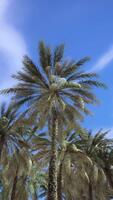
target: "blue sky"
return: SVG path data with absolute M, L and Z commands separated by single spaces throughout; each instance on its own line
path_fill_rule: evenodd
M 91 60 L 86 67 L 86 71 L 87 70 L 97 71 L 100 75 L 102 80 L 108 85 L 109 89 L 105 91 L 103 90 L 96 90 L 97 95 L 101 101 L 101 105 L 96 107 L 91 106 L 91 110 L 95 113 L 93 117 L 88 117 L 85 119 L 84 126 L 91 129 L 97 130 L 98 128 L 113 129 L 113 80 L 112 76 L 113 72 L 113 6 L 113 0 L 96 0 L 94 1 L 88 0 L 18 0 L 0 0 L 0 73 L 0 88 L 9 87 L 15 82 L 9 76 L 19 70 L 22 66 L 21 61 L 24 54 L 28 54 L 36 61 L 38 61 L 37 52 L 37 47 L 38 41 L 42 39 L 49 44 L 53 46 L 63 42 L 66 46 L 65 57 L 77 59 L 87 55 L 91 57 Z M 112 131 L 110 135 L 112 138 Z

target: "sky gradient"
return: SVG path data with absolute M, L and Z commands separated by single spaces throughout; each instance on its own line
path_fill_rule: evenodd
M 58 1 L 49 0 L 0 0 L 0 89 L 11 86 L 15 83 L 10 76 L 20 69 L 21 69 L 22 65 L 21 63 L 23 55 L 28 54 L 36 62 L 38 62 L 38 57 L 37 48 L 38 42 L 42 39 L 53 47 L 53 46 L 61 43 L 65 43 L 65 57 L 68 58 L 78 59 L 87 56 L 91 56 L 91 61 L 85 66 L 86 70 L 98 72 L 101 78 L 108 86 L 108 90 L 96 90 L 97 95 L 102 104 L 96 107 L 90 106 L 95 116 L 91 117 L 86 117 L 84 125 L 87 128 L 96 130 L 100 128 L 110 129 L 113 130 L 113 77 L 112 79 L 113 71 L 113 4 L 113 0 L 97 0 L 93 1 L 89 0 L 56 0 Z M 110 133 L 110 137 L 112 137 L 112 130 Z M 3 101 L 1 96 L 0 103 Z

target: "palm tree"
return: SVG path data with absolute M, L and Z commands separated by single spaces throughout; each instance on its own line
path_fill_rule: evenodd
M 106 139 L 105 136 L 108 132 L 100 131 L 94 136 L 89 132 L 84 132 L 80 130 L 73 130 L 69 129 L 63 132 L 63 137 L 61 141 L 60 135 L 57 139 L 58 151 L 57 167 L 58 169 L 58 177 L 57 181 L 58 185 L 57 191 L 58 195 L 58 200 L 65 199 L 74 199 L 75 197 L 81 199 L 87 199 L 91 200 L 95 198 L 103 200 L 107 198 L 112 197 L 113 192 L 108 185 L 108 178 L 105 172 L 104 167 L 104 160 L 100 154 L 100 151 L 104 150 L 112 147 L 112 140 Z M 32 150 L 36 153 L 33 155 L 33 159 L 37 164 L 38 168 L 42 169 L 48 166 L 51 148 L 51 139 L 47 133 L 42 132 L 33 138 L 32 142 L 33 144 L 33 148 Z M 112 164 L 112 159 L 111 162 Z
M 71 164 L 73 164 L 73 159 L 75 159 L 76 157 L 77 163 L 87 163 L 87 166 L 92 164 L 91 160 L 87 157 L 88 156 L 78 149 L 74 143 L 78 140 L 78 135 L 77 135 L 75 130 L 72 130 L 70 129 L 63 132 L 63 137 L 61 141 L 61 138 L 57 138 L 58 151 L 57 166 L 58 175 L 57 178 L 58 187 L 57 188 L 58 200 L 64 199 L 63 195 L 64 196 L 65 196 L 69 195 L 70 189 L 68 190 L 69 187 L 72 188 L 72 182 L 71 182 L 68 184 L 67 185 L 68 181 L 66 180 L 70 180 L 70 174 L 71 173 L 72 177 L 74 177 L 73 171 L 71 172 L 69 173 L 69 171 L 73 170 L 71 168 Z M 51 139 L 48 135 L 48 133 L 45 133 L 43 132 L 34 137 L 32 141 L 33 145 L 32 151 L 36 153 L 33 155 L 33 161 L 34 159 L 37 163 L 38 169 L 39 167 L 43 170 L 45 167 L 47 168 L 49 161 L 49 160 L 51 153 Z M 70 167 L 68 167 L 68 163 L 70 163 Z M 75 192 L 76 188 L 76 186 L 74 189 Z M 80 178 L 79 175 L 78 178 Z M 67 179 L 65 178 L 68 177 Z M 77 189 L 78 191 L 78 186 Z
M 103 196 L 103 199 L 107 197 L 109 200 L 109 197 L 113 196 L 113 187 L 112 182 L 113 174 L 109 172 L 113 171 L 112 170 L 112 167 L 111 167 L 113 163 L 112 157 L 113 147 L 113 142 L 111 139 L 107 139 L 107 135 L 108 131 L 99 130 L 95 135 L 90 131 L 88 133 L 84 134 L 84 138 L 81 133 L 80 135 L 81 139 L 78 142 L 77 146 L 89 156 L 87 157 L 90 157 L 94 164 L 94 168 L 92 171 L 92 172 L 94 171 L 94 176 L 90 178 L 90 184 L 89 191 L 92 196 L 93 194 L 91 193 L 96 193 L 102 197 Z M 106 193 L 103 194 L 103 192 L 106 192 Z M 97 177 L 95 180 L 95 176 Z M 109 173 L 110 175 L 110 176 L 108 175 Z M 107 188 L 107 192 L 106 191 Z M 96 192 L 93 192 L 94 191 Z
M 59 128 L 59 121 L 67 123 L 75 123 L 76 120 L 83 120 L 83 113 L 90 114 L 86 107 L 86 104 L 97 102 L 95 96 L 92 92 L 92 88 L 95 86 L 98 87 L 102 87 L 105 85 L 96 80 L 97 76 L 95 73 L 86 73 L 83 71 L 81 71 L 82 65 L 90 58 L 86 57 L 78 61 L 63 61 L 64 45 L 61 45 L 55 48 L 54 52 L 52 53 L 50 48 L 40 41 L 39 46 L 39 50 L 40 66 L 36 66 L 31 59 L 26 55 L 23 62 L 24 65 L 23 70 L 18 72 L 17 74 L 13 76 L 18 82 L 15 87 L 1 91 L 5 94 L 9 93 L 13 94 L 13 102 L 18 108 L 24 104 L 27 103 L 26 113 L 33 119 L 34 119 L 40 123 L 41 128 L 45 123 L 48 124 L 49 129 L 52 140 L 51 151 L 51 157 L 49 167 L 49 173 L 48 196 L 48 200 L 56 200 L 57 198 L 57 151 L 56 138 L 60 131 Z
M 27 200 L 28 199 L 27 184 L 27 178 L 30 174 L 31 169 L 32 165 L 31 159 L 28 153 L 25 148 L 21 148 L 20 150 L 13 153 L 13 155 L 8 156 L 7 160 L 5 159 L 4 161 L 2 170 L 1 175 L 1 179 L 3 187 L 3 191 L 2 198 L 3 200 L 7 199 L 16 200 L 14 199 L 20 200 L 18 199 L 25 200 L 23 199 Z
M 69 130 L 65 130 L 67 131 L 63 134 L 65 137 L 61 146 L 61 150 L 60 154 L 61 162 L 60 160 L 58 179 L 59 183 L 58 184 L 58 199 L 60 200 L 64 197 L 62 197 L 62 192 L 65 191 L 66 196 L 68 195 L 67 199 L 74 199 L 75 195 L 77 197 L 76 198 L 93 200 L 94 198 L 99 199 L 101 198 L 103 200 L 107 198 L 108 199 L 113 196 L 113 190 L 112 184 L 110 189 L 109 184 L 109 177 L 107 173 L 106 174 L 105 166 L 110 166 L 107 168 L 112 173 L 108 173 L 111 175 L 110 178 L 110 184 L 113 177 L 113 173 L 112 168 L 113 162 L 112 158 L 113 154 L 112 148 L 113 150 L 113 141 L 110 139 L 106 139 L 107 132 L 105 131 L 100 130 L 95 136 L 89 132 L 90 133 L 85 132 L 81 129 L 74 131 L 76 130 Z M 68 185 L 68 181 L 69 179 L 69 183 Z
M 0 108 L 0 159 L 1 161 L 1 157 L 3 149 L 6 148 L 7 144 L 8 146 L 8 142 L 10 139 L 10 145 L 12 145 L 16 146 L 16 136 L 15 138 L 16 134 L 14 134 L 14 131 L 12 131 L 13 126 L 16 120 L 17 116 L 16 110 L 13 109 L 12 105 L 9 105 L 7 108 L 5 104 L 6 103 L 3 103 Z
M 3 163 L 5 159 L 7 159 L 9 155 L 11 155 L 16 151 L 17 151 L 23 147 L 27 148 L 29 147 L 27 143 L 26 143 L 21 135 L 25 133 L 20 132 L 20 125 L 22 130 L 23 122 L 23 117 L 25 116 L 18 114 L 16 108 L 15 110 L 11 102 L 8 106 L 4 103 L 3 103 L 0 108 L 0 161 L 1 165 Z M 24 120 L 24 128 L 26 125 L 27 120 Z
M 111 149 L 104 149 L 100 156 L 101 156 L 102 161 L 103 159 L 104 170 L 108 178 L 109 184 L 112 189 L 113 189 L 113 148 Z
M 99 157 L 101 161 L 101 165 L 105 173 L 107 178 L 110 191 L 108 193 L 111 198 L 113 198 L 113 140 L 111 139 L 107 140 L 106 141 L 106 142 L 104 146 L 102 147 L 104 148 L 101 148 L 98 154 L 98 158 Z
M 18 163 L 22 157 L 22 156 L 19 155 L 22 153 L 23 149 L 23 148 L 27 148 L 29 147 L 22 137 L 22 133 L 20 133 L 19 127 L 21 126 L 22 128 L 22 123 L 23 119 L 22 115 L 19 116 L 16 109 L 15 110 L 10 102 L 9 106 L 7 106 L 4 102 L 1 106 L 0 111 L 0 156 L 1 174 L 1 181 L 4 189 L 3 192 L 3 199 L 8 198 L 8 196 L 11 190 L 11 187 L 12 185 L 11 200 L 15 200 L 17 182 L 18 180 L 18 171 L 19 173 L 20 169 L 18 169 Z M 9 175 L 9 177 L 7 177 L 7 172 Z M 11 181 L 9 184 L 9 180 Z M 6 197 L 4 196 L 5 194 L 6 196 Z M 26 125 L 25 123 L 24 126 Z M 5 178 L 5 182 L 4 180 Z
M 83 191 L 81 193 L 81 186 L 84 185 L 84 188 L 86 184 L 87 186 L 87 177 L 88 177 L 86 168 L 85 167 L 87 164 L 87 168 L 92 168 L 92 161 L 84 152 L 77 148 L 76 144 L 79 139 L 79 137 L 77 133 L 77 130 L 69 129 L 64 132 L 65 137 L 64 137 L 62 142 L 61 145 L 60 160 L 59 164 L 59 168 L 58 181 L 59 181 L 58 188 L 58 200 L 62 200 L 63 198 L 63 193 L 65 194 L 65 198 L 68 199 L 74 199 L 75 197 L 78 199 L 82 199 Z

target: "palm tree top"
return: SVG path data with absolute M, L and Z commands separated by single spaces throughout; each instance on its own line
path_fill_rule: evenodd
M 59 45 L 52 51 L 50 47 L 45 45 L 45 44 L 42 40 L 39 44 L 39 60 L 40 65 L 35 65 L 31 59 L 27 56 L 24 57 L 23 64 L 23 69 L 12 76 L 19 82 L 13 87 L 8 89 L 2 90 L 1 94 L 6 94 L 13 93 L 13 97 L 12 99 L 14 103 L 17 107 L 20 107 L 27 102 L 28 108 L 27 106 L 29 112 L 32 117 L 36 117 L 37 113 L 41 113 L 39 118 L 47 119 L 48 113 L 51 113 L 51 110 L 54 108 L 57 114 L 61 117 L 63 121 L 67 121 L 67 117 L 69 121 L 74 121 L 77 119 L 83 120 L 83 113 L 90 114 L 90 112 L 87 108 L 86 105 L 90 103 L 98 102 L 92 90 L 93 87 L 105 87 L 104 84 L 97 80 L 98 77 L 96 73 L 90 73 L 86 72 L 81 68 L 83 68 L 83 64 L 89 60 L 89 57 L 85 57 L 80 60 L 76 61 L 72 60 L 64 60 L 63 55 L 64 57 L 64 45 Z

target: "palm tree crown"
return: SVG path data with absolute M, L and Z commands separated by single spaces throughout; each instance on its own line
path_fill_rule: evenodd
M 12 77 L 19 81 L 15 87 L 1 91 L 4 93 L 14 93 L 13 100 L 16 105 L 20 107 L 22 105 L 27 102 L 28 104 L 27 110 L 32 117 L 37 117 L 37 119 L 43 121 L 42 124 L 47 120 L 50 114 L 53 107 L 54 107 L 57 113 L 63 121 L 67 121 L 67 117 L 70 120 L 75 122 L 75 119 L 82 119 L 83 117 L 81 112 L 88 114 L 89 112 L 85 105 L 87 104 L 96 102 L 96 97 L 91 91 L 93 86 L 99 87 L 103 87 L 105 85 L 96 80 L 98 75 L 94 73 L 85 73 L 82 69 L 81 71 L 82 65 L 90 58 L 86 57 L 78 61 L 63 61 L 64 45 L 57 46 L 52 54 L 51 49 L 42 42 L 40 42 L 39 47 L 40 67 L 35 65 L 31 59 L 26 55 L 23 62 L 24 66 L 22 70 Z

